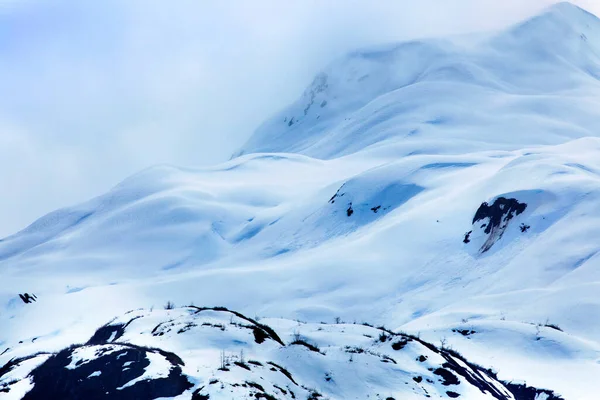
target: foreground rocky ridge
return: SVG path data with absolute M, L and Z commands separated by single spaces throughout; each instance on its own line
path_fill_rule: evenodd
M 19 347 L 5 351 L 4 356 L 10 360 L 0 368 L 0 393 L 5 398 L 32 400 L 53 398 L 67 400 L 74 399 L 152 399 L 156 398 L 201 399 L 363 399 L 457 398 L 510 400 L 561 400 L 553 392 L 511 383 L 501 382 L 493 371 L 471 363 L 454 350 L 430 344 L 416 336 L 393 332 L 383 327 L 374 327 L 366 323 L 311 324 L 281 319 L 256 320 L 222 307 L 206 308 L 190 307 L 156 311 L 140 310 L 132 311 L 99 328 L 87 343 L 73 345 L 57 352 L 40 351 L 26 356 Z M 40 350 L 44 348 L 43 342 L 36 345 Z

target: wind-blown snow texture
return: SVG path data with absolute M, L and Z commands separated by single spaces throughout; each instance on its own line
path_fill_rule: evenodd
M 22 231 L 0 241 L 0 367 L 0 398 L 32 398 L 56 379 L 52 371 L 66 369 L 59 381 L 91 380 L 83 389 L 95 392 L 94 380 L 111 385 L 111 398 L 177 397 L 183 399 L 270 398 L 310 397 L 317 392 L 330 399 L 373 398 L 495 398 L 476 384 L 488 379 L 505 398 L 545 400 L 560 396 L 566 400 L 597 399 L 600 370 L 600 110 L 600 20 L 578 8 L 564 2 L 531 19 L 500 33 L 439 40 L 424 40 L 356 52 L 334 63 L 318 76 L 298 101 L 265 123 L 230 162 L 207 169 L 195 170 L 164 166 L 143 171 L 89 202 L 49 214 Z M 470 381 L 453 369 L 452 376 L 436 369 L 450 362 L 439 347 L 458 349 L 468 361 L 498 372 Z M 193 308 L 164 311 L 161 307 L 169 300 L 178 305 L 222 305 L 247 315 L 272 318 L 197 320 L 197 315 Z M 354 324 L 330 324 L 337 319 L 348 322 L 366 322 L 419 336 L 404 350 L 395 350 L 376 336 L 383 331 Z M 222 349 L 230 360 L 244 348 L 247 361 L 218 372 Z M 134 369 L 120 376 L 108 365 Z M 517 386 L 522 383 L 551 391 L 555 394 Z M 66 394 L 51 388 L 65 398 L 77 398 L 82 392 Z M 251 328 L 264 321 L 271 331 Z M 320 347 L 316 352 L 293 340 Z M 348 351 L 345 346 L 362 348 L 366 353 Z M 116 317 L 103 331 L 95 329 Z

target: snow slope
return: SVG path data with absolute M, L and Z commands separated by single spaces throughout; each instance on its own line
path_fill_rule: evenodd
M 161 165 L 132 176 L 101 197 L 47 215 L 24 230 L 0 241 L 0 365 L 35 352 L 56 352 L 75 343 L 86 343 L 99 326 L 131 309 L 161 307 L 166 303 L 226 306 L 252 316 L 283 318 L 269 321 L 276 331 L 292 332 L 289 319 L 308 321 L 306 330 L 317 335 L 319 321 L 367 322 L 418 335 L 425 341 L 460 351 L 468 360 L 498 371 L 498 381 L 512 381 L 555 391 L 566 400 L 595 399 L 600 365 L 600 211 L 600 84 L 600 20 L 569 3 L 560 3 L 538 16 L 501 32 L 470 37 L 418 41 L 356 52 L 336 62 L 319 75 L 299 100 L 265 123 L 231 161 L 211 168 L 193 170 Z M 367 392 L 391 397 L 403 373 L 378 370 L 382 380 L 368 377 L 370 362 L 355 370 L 334 358 L 322 365 L 293 353 L 293 368 L 323 371 L 336 366 L 344 378 L 338 389 L 325 393 L 330 398 L 364 398 Z M 169 341 L 134 339 L 125 335 L 124 342 L 174 353 L 186 361 L 183 366 L 154 350 L 138 350 L 157 360 L 159 374 L 179 369 L 199 389 L 213 372 L 190 371 L 187 365 L 198 365 L 193 352 L 209 351 L 212 364 L 225 345 L 218 338 L 201 340 L 198 350 L 176 335 Z M 359 329 L 354 326 L 315 343 L 353 343 Z M 315 375 L 305 372 L 306 387 L 328 390 Z M 18 382 L 24 393 L 31 388 L 30 365 Z M 157 311 L 144 311 L 144 318 L 168 318 Z M 255 357 L 278 357 L 284 346 Z M 478 398 L 480 392 L 464 390 L 462 398 Z M 374 382 L 369 390 L 354 381 Z M 426 390 L 444 395 L 437 384 Z M 407 361 L 398 367 L 404 371 L 414 367 Z

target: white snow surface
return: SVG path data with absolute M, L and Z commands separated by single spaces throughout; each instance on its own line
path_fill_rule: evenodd
M 560 3 L 538 16 L 502 32 L 469 37 L 423 40 L 356 52 L 333 63 L 316 78 L 299 100 L 266 122 L 232 160 L 211 168 L 191 169 L 160 165 L 130 177 L 99 198 L 46 215 L 24 230 L 0 241 L 0 354 L 0 366 L 12 358 L 86 342 L 98 326 L 133 308 L 160 309 L 165 303 L 227 306 L 246 315 L 307 321 L 314 336 L 320 321 L 366 322 L 416 334 L 435 344 L 443 340 L 471 360 L 496 370 L 501 379 L 554 390 L 567 400 L 596 399 L 600 362 L 600 20 L 569 3 Z M 479 251 L 486 237 L 472 219 L 480 205 L 500 197 L 513 198 L 528 205 L 524 212 L 515 216 L 488 252 Z M 364 369 L 339 371 L 350 392 L 329 392 L 330 398 L 350 398 L 348 393 L 364 394 Z M 185 350 L 215 362 L 225 343 L 210 338 L 199 348 Z M 383 373 L 379 387 L 392 388 L 397 377 Z M 24 305 L 19 293 L 35 294 L 38 300 Z M 189 342 L 163 342 L 171 352 Z M 453 330 L 469 329 L 478 332 L 465 337 Z M 305 369 L 317 368 L 314 359 L 306 359 Z M 473 231 L 470 243 L 462 243 L 467 231 Z M 464 393 L 462 399 L 481 398 L 475 393 Z M 304 357 L 299 350 L 284 357 Z M 521 223 L 531 228 L 521 233 Z
M 154 353 L 148 353 L 147 357 L 150 363 L 150 364 L 144 371 L 143 375 L 128 382 L 124 385 L 116 389 L 121 390 L 128 387 L 132 386 L 139 381 L 156 378 L 163 378 L 168 376 L 170 369 L 170 365 L 162 355 Z

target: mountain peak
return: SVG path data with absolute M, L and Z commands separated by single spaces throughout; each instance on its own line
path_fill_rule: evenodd
M 349 154 L 383 141 L 401 141 L 419 136 L 435 140 L 448 137 L 441 133 L 452 128 L 451 121 L 468 120 L 468 113 L 456 107 L 455 94 L 473 92 L 476 88 L 495 91 L 510 95 L 544 95 L 577 89 L 586 90 L 600 82 L 600 20 L 592 14 L 568 2 L 556 3 L 537 15 L 493 35 L 485 34 L 469 36 L 468 46 L 459 38 L 434 39 L 404 42 L 394 45 L 356 51 L 334 62 L 320 74 L 297 101 L 263 124 L 236 155 L 260 152 L 291 152 L 327 159 Z M 546 143 L 548 135 L 544 134 L 537 138 L 529 137 L 530 144 Z M 541 111 L 539 118 L 547 118 Z M 492 110 L 481 110 L 485 115 Z M 446 97 L 454 101 L 442 101 Z M 477 107 L 485 108 L 483 103 Z
M 520 23 L 500 33 L 488 45 L 506 54 L 512 54 L 515 62 L 519 62 L 525 68 L 542 70 L 547 68 L 564 69 L 563 74 L 567 73 L 574 68 L 589 74 L 597 78 L 600 64 L 598 56 L 600 52 L 600 19 L 587 11 L 569 2 L 562 2 L 550 6 L 541 13 Z
M 567 27 L 577 30 L 592 29 L 596 29 L 600 28 L 600 19 L 596 16 L 580 7 L 569 2 L 560 2 L 548 7 L 540 13 L 534 16 L 529 19 L 517 24 L 512 30 L 520 30 L 527 28 L 538 33 L 545 33 L 543 30 L 552 25 Z
M 562 1 L 554 4 L 546 8 L 547 12 L 571 13 L 574 15 L 579 15 L 584 14 L 593 15 L 584 9 L 568 1 Z

